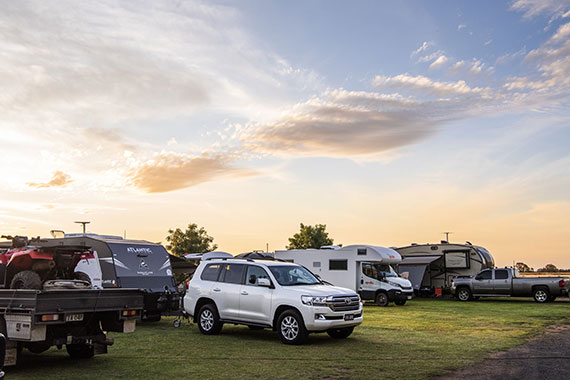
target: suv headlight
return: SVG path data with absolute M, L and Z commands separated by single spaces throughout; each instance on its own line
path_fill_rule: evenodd
M 401 288 L 400 284 L 390 281 L 387 282 L 392 286 L 399 288 Z
M 327 306 L 327 302 L 330 301 L 330 298 L 326 296 L 312 296 L 304 295 L 300 297 L 303 304 L 311 306 Z

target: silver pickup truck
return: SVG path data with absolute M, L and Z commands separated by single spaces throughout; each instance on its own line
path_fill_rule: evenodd
M 566 277 L 520 277 L 519 273 L 516 269 L 510 268 L 497 268 L 493 269 L 487 269 L 480 272 L 473 278 L 455 278 L 452 284 L 451 292 L 461 301 L 468 301 L 483 296 L 499 297 L 503 296 L 524 297 L 533 297 L 535 301 L 541 303 L 554 301 L 558 296 L 568 296 L 570 285 L 570 278 Z

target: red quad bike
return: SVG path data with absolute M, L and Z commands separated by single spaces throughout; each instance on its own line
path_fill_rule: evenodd
M 88 247 L 82 246 L 33 246 L 34 240 L 29 241 L 27 237 L 19 236 L 1 236 L 12 241 L 12 247 L 0 253 L 0 287 L 15 289 L 72 288 L 88 289 L 92 287 L 89 276 L 82 272 L 73 272 L 76 266 L 80 260 L 94 258 L 93 252 Z

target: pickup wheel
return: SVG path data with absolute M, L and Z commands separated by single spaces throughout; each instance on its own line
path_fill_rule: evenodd
M 472 299 L 472 295 L 470 289 L 466 287 L 462 287 L 458 289 L 457 290 L 457 297 L 459 300 L 464 302 Z
M 551 297 L 549 292 L 547 288 L 543 287 L 538 287 L 534 289 L 533 293 L 533 297 L 535 301 L 539 303 L 543 303 L 548 302 L 549 298 Z
M 303 344 L 307 338 L 308 334 L 301 316 L 297 311 L 289 309 L 283 312 L 278 319 L 278 325 L 277 327 L 282 343 L 286 344 L 297 345 Z
M 90 358 L 94 356 L 94 346 L 85 344 L 67 344 L 66 349 L 68 353 L 72 358 L 77 359 L 85 359 Z
M 215 335 L 219 334 L 222 328 L 223 324 L 220 322 L 218 312 L 214 304 L 207 304 L 202 306 L 199 312 L 198 317 L 198 326 L 202 334 L 209 335 Z
M 38 289 L 38 290 L 42 288 L 42 282 L 40 277 L 38 273 L 29 270 L 27 271 L 22 271 L 16 274 L 13 278 L 10 284 L 10 289 Z
M 389 304 L 389 299 L 387 294 L 383 292 L 379 292 L 381 293 L 378 293 L 375 300 L 377 305 L 383 307 L 388 306 Z
M 327 330 L 327 334 L 332 338 L 337 339 L 344 339 L 351 335 L 354 329 L 354 327 L 348 327 L 344 328 L 335 328 Z

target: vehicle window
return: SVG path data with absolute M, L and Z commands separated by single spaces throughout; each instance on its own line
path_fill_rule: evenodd
M 507 270 L 503 270 L 505 269 L 501 270 L 496 270 L 495 273 L 495 279 L 499 280 L 500 279 L 508 279 L 508 274 Z
M 201 277 L 199 277 L 203 280 L 210 281 L 215 281 L 217 280 L 219 271 L 221 267 L 221 264 L 211 264 L 206 266 L 202 272 Z
M 368 277 L 376 279 L 378 278 L 378 271 L 376 267 L 370 264 L 363 264 L 363 273 Z
M 476 279 L 481 280 L 490 280 L 492 277 L 492 273 L 490 270 L 486 270 L 484 271 L 483 271 L 476 276 Z
M 231 264 L 224 264 L 222 270 L 220 277 L 221 282 L 238 284 L 242 284 L 243 275 L 245 264 Z
M 286 265 L 280 266 L 270 266 L 269 268 L 275 278 L 279 284 L 283 286 L 304 285 L 315 285 L 321 283 L 314 275 L 305 268 L 297 265 L 293 266 Z
M 361 248 L 363 249 L 357 249 L 357 255 L 366 255 L 367 253 L 367 249 L 365 248 Z
M 329 260 L 329 270 L 347 270 L 347 260 Z
M 246 275 L 246 285 L 257 286 L 258 284 L 258 279 L 260 278 L 264 278 L 269 279 L 269 277 L 267 273 L 263 268 L 256 266 L 248 265 Z

